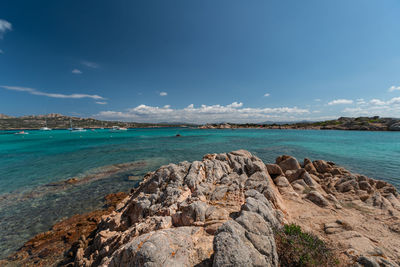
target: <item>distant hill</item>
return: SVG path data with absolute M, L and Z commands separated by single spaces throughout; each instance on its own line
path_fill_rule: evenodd
M 0 130 L 27 129 L 39 129 L 47 125 L 47 127 L 54 129 L 65 129 L 70 128 L 71 122 L 73 127 L 92 128 L 110 128 L 113 126 L 117 126 L 130 128 L 151 127 L 161 127 L 184 126 L 190 126 L 186 124 L 146 123 L 127 122 L 115 121 L 105 121 L 99 120 L 92 118 L 83 118 L 67 116 L 61 114 L 51 113 L 53 114 L 39 115 L 32 115 L 17 117 L 13 117 L 2 114 L 0 114 Z
M 278 129 L 307 129 L 330 130 L 353 130 L 376 131 L 400 131 L 400 119 L 392 118 L 380 118 L 378 115 L 373 117 L 359 117 L 355 118 L 349 117 L 341 117 L 335 120 L 331 120 L 316 122 L 307 122 L 309 121 L 284 123 L 279 122 L 259 123 L 254 123 L 238 124 L 234 123 L 212 124 L 207 124 L 199 127 L 205 129 L 221 129 L 244 128 L 255 128 Z
M 14 118 L 14 117 L 3 114 L 0 113 L 0 119 L 7 119 Z

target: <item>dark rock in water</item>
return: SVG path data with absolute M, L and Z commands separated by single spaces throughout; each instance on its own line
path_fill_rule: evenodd
M 176 137 L 181 137 L 181 135 L 180 134 L 176 134 Z

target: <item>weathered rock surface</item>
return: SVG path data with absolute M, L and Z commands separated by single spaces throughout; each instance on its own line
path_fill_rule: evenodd
M 120 204 L 118 210 L 102 219 L 92 243 L 78 248 L 75 260 L 76 266 L 194 266 L 199 264 L 221 266 L 278 266 L 273 229 L 282 225 L 283 218 L 278 193 L 265 165 L 261 160 L 246 151 L 241 150 L 225 154 L 211 154 L 204 156 L 203 160 L 191 163 L 185 162 L 164 166 L 152 173 L 148 174 L 138 188 Z
M 331 162 L 321 160 L 313 161 L 306 159 L 302 165 L 293 157 L 285 155 L 277 158 L 275 164 L 266 164 L 247 151 L 241 150 L 228 153 L 205 155 L 201 161 L 185 162 L 163 166 L 154 172 L 148 173 L 138 187 L 116 206 L 115 211 L 103 216 L 95 231 L 89 236 L 83 235 L 72 250 L 75 266 L 280 266 L 273 231 L 285 223 L 296 223 L 305 230 L 313 233 L 329 244 L 344 266 L 400 266 L 400 197 L 395 187 L 385 182 L 372 179 L 362 175 L 354 174 Z

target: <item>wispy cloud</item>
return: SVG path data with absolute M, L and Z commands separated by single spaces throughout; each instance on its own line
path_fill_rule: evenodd
M 97 100 L 102 100 L 106 99 L 101 96 L 97 95 L 81 94 L 71 94 L 49 93 L 43 92 L 33 88 L 22 87 L 16 86 L 6 86 L 2 85 L 0 87 L 9 90 L 15 91 L 26 92 L 33 95 L 45 96 L 53 98 L 70 98 L 74 99 L 89 98 Z
M 74 74 L 82 74 L 82 71 L 78 69 L 73 69 L 72 72 Z
M 159 95 L 162 96 L 167 96 L 168 95 L 167 92 L 160 92 Z
M 3 54 L 4 53 L 2 49 L 0 49 L 0 54 Z
M 100 65 L 96 63 L 88 61 L 81 61 L 81 64 L 87 67 L 96 69 L 100 67 Z
M 108 102 L 104 102 L 98 101 L 94 103 L 101 105 L 106 105 L 107 103 Z
M 196 108 L 192 103 L 185 108 L 175 109 L 168 105 L 161 107 L 156 106 L 140 105 L 122 112 L 123 111 L 103 111 L 96 115 L 97 117 L 107 119 L 116 119 L 129 120 L 141 122 L 158 122 L 165 121 L 170 122 L 174 121 L 203 123 L 208 122 L 220 122 L 224 121 L 235 122 L 259 122 L 265 120 L 297 120 L 299 115 L 311 113 L 308 109 L 304 109 L 296 107 L 257 108 L 244 108 L 243 103 L 234 102 L 228 105 L 202 105 Z
M 5 33 L 12 30 L 12 24 L 9 22 L 5 20 L 1 19 L 0 20 L 0 39 L 2 39 Z
M 328 105 L 337 105 L 348 104 L 352 104 L 353 102 L 353 100 L 343 99 L 338 99 L 334 100 L 328 103 Z
M 267 97 L 271 95 L 269 93 L 265 93 L 264 96 L 265 97 Z
M 400 86 L 391 86 L 388 91 L 391 92 L 396 91 L 400 91 Z
M 314 99 L 314 101 L 319 102 L 322 100 L 320 99 Z

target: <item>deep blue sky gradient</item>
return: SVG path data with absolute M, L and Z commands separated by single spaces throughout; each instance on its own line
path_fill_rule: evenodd
M 400 87 L 400 2 L 396 0 L 379 1 L 367 0 L 246 1 L 226 0 L 222 1 L 152 0 L 141 1 L 121 0 L 68 0 L 58 1 L 2 0 L 0 6 L 0 18 L 12 23 L 12 31 L 5 32 L 0 40 L 0 86 L 30 87 L 43 92 L 67 94 L 96 94 L 106 98 L 107 105 L 100 105 L 90 98 L 77 99 L 53 98 L 0 88 L 0 113 L 15 115 L 50 113 L 78 114 L 82 116 L 93 116 L 102 111 L 124 112 L 141 104 L 156 107 L 170 105 L 172 109 L 181 109 L 189 105 L 227 105 L 233 102 L 243 102 L 243 107 L 256 108 L 296 107 L 309 110 L 308 114 L 295 115 L 297 119 L 349 115 L 343 108 L 357 108 L 356 99 L 364 99 L 366 103 L 373 99 L 389 102 L 391 98 L 400 97 L 400 90 L 387 92 L 391 86 Z M 353 105 L 326 105 L 336 99 L 354 100 Z M 375 112 L 379 115 L 388 113 L 399 116 L 400 112 L 382 108 Z M 83 66 L 82 61 L 97 63 L 99 68 Z M 361 110 L 373 116 L 368 105 Z M 79 69 L 83 74 L 71 74 L 72 69 Z M 168 96 L 160 96 L 159 92 L 167 92 Z

